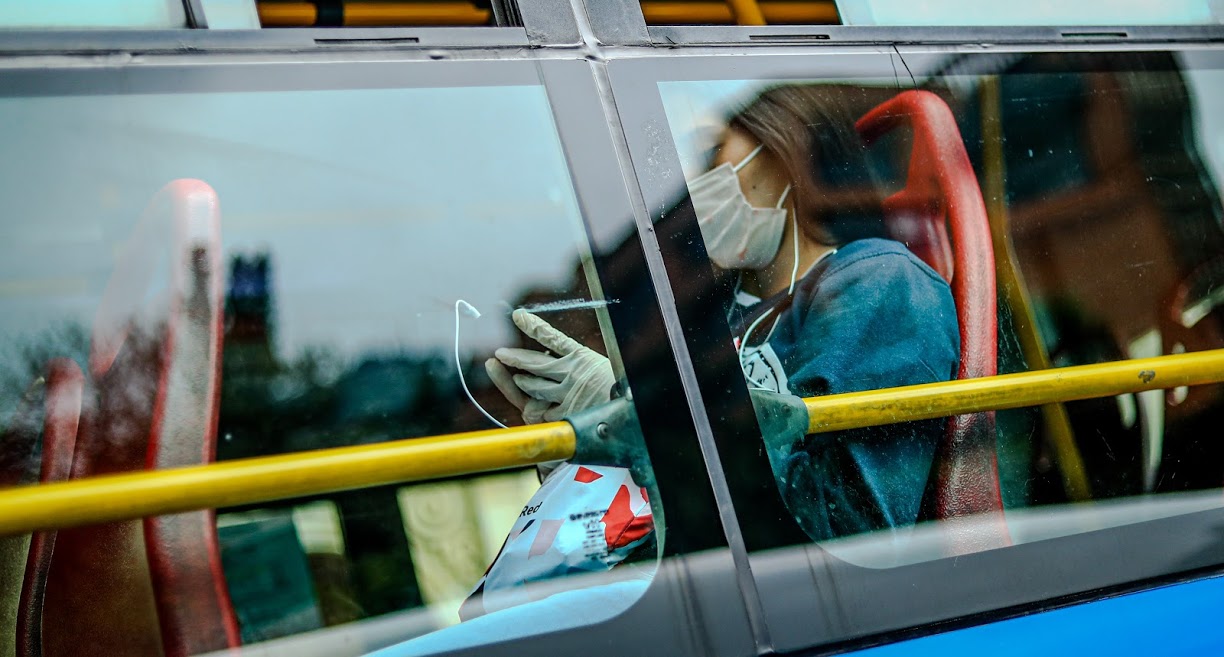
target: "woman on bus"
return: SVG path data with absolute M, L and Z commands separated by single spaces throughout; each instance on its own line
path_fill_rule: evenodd
M 750 387 L 806 397 L 949 380 L 956 376 L 959 348 L 956 312 L 948 283 L 899 243 L 881 238 L 883 221 L 864 146 L 853 128 L 855 118 L 871 107 L 843 87 L 789 84 L 768 90 L 730 118 L 709 170 L 689 181 L 690 196 L 709 257 L 716 268 L 738 273 L 725 310 L 738 357 Z M 945 429 L 943 419 L 806 436 L 774 470 L 780 490 L 792 514 L 813 541 L 912 524 L 920 519 L 922 500 L 936 445 Z M 526 422 L 552 421 L 609 399 L 612 376 L 604 358 L 593 352 L 559 358 L 520 349 L 500 349 L 487 368 L 501 391 L 523 411 Z M 516 312 L 515 323 L 531 336 L 554 330 L 539 318 Z M 512 376 L 507 367 L 525 371 Z
M 827 85 L 785 85 L 768 90 L 731 118 L 709 170 L 688 184 L 710 258 L 717 267 L 740 272 L 728 315 L 740 360 L 750 386 L 806 397 L 950 380 L 956 376 L 960 346 L 955 306 L 947 282 L 898 242 L 879 238 L 884 232 L 878 191 L 864 145 L 854 128 L 854 121 L 877 101 L 861 98 L 862 91 Z M 947 423 L 936 420 L 806 436 L 783 464 L 774 463 L 783 498 L 805 532 L 815 541 L 910 524 L 920 519 L 920 508 L 935 449 Z

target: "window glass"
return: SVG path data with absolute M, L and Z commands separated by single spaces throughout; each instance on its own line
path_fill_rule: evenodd
M 807 434 L 809 418 L 800 398 L 1222 348 L 1216 297 L 1224 251 L 1220 183 L 1224 76 L 1214 58 L 1166 53 L 1098 54 L 1048 53 L 982 57 L 921 54 L 877 58 L 809 58 L 826 75 L 805 75 L 795 60 L 765 59 L 734 69 L 761 73 L 747 79 L 712 79 L 727 70 L 711 60 L 678 62 L 653 73 L 635 63 L 622 68 L 619 91 L 632 149 L 647 144 L 656 117 L 664 117 L 684 180 L 672 176 L 669 157 L 639 162 L 647 202 L 666 207 L 655 219 L 666 259 L 706 263 L 705 270 L 673 285 L 716 432 L 726 431 L 719 448 L 775 637 L 790 649 L 1216 564 L 1212 557 L 1187 558 L 1191 545 L 1151 544 L 1154 527 L 1203 527 L 1218 521 L 1224 472 L 1210 428 L 1224 407 L 1219 384 L 1143 392 L 969 416 Z M 1038 568 L 1032 555 L 1064 555 L 1069 550 L 1096 560 L 1066 578 Z M 988 594 L 977 587 L 992 567 L 1026 574 L 1027 583 Z M 798 534 L 757 513 L 769 496 L 782 498 Z M 893 596 L 901 581 L 921 592 L 922 604 Z M 797 572 L 810 579 L 811 598 L 793 593 Z M 971 225 L 963 191 L 982 199 Z M 1145 556 L 1131 560 L 1112 551 L 1121 541 Z M 1100 531 L 1135 526 L 1109 540 Z M 757 421 L 743 423 L 749 400 Z M 800 621 L 820 609 L 820 624 Z M 851 77 L 854 69 L 888 73 Z
M 840 24 L 839 11 L 836 3 L 832 0 L 811 0 L 803 2 L 795 2 L 784 0 L 750 0 L 746 2 L 727 2 L 720 0 L 686 0 L 682 1 L 656 0 L 641 0 L 642 15 L 648 25 L 706 25 L 817 24 Z
M 914 226 L 900 226 L 898 198 L 912 172 L 914 141 L 900 134 L 869 148 L 855 130 L 855 122 L 875 107 L 905 97 L 892 81 L 661 82 L 660 90 L 711 263 L 730 275 L 735 302 L 728 315 L 750 385 L 808 396 L 954 379 L 961 354 L 955 303 L 941 273 L 953 265 L 939 249 L 924 251 Z M 1023 281 L 1032 304 L 1032 327 L 1001 291 L 999 372 L 1027 370 L 1016 327 L 1043 337 L 1042 349 L 1054 366 L 1153 356 L 1212 347 L 1211 309 L 1209 276 L 1224 244 L 1219 227 L 1219 136 L 1224 129 L 1215 119 L 1217 70 L 1184 74 L 1170 57 L 1136 55 L 1136 61 L 1168 70 L 1143 72 L 1073 71 L 1066 56 L 1030 55 L 1012 63 L 1001 76 L 932 76 L 923 86 L 938 108 L 949 108 L 982 186 L 1001 177 L 1007 202 L 995 205 L 1015 251 L 1015 274 L 1001 272 L 999 287 Z M 1182 407 L 1191 391 L 1145 393 L 1067 404 L 1076 433 L 1094 498 L 1217 487 L 1218 473 L 1208 460 L 1169 454 L 1168 449 L 1208 450 L 1207 442 L 1182 423 L 1216 405 Z M 1026 438 L 1017 441 L 1001 430 L 1005 498 L 1015 507 L 1062 501 L 1067 494 L 1050 446 L 1029 443 L 1035 426 L 1015 426 Z M 870 527 L 910 525 L 919 509 L 914 504 L 905 515 L 879 508 L 861 508 L 862 517 L 831 518 L 822 539 L 846 536 Z M 890 279 L 836 282 L 836 273 L 854 268 L 848 253 L 869 262 L 897 258 L 916 280 L 902 284 Z M 758 321 L 760 297 L 778 297 L 790 306 L 789 313 Z M 818 321 L 823 314 L 846 322 L 804 337 L 802 320 Z M 889 309 L 890 325 L 873 316 L 852 317 L 852 305 Z M 909 308 L 921 314 L 906 344 L 901 315 Z M 860 480 L 857 495 L 878 500 L 885 493 Z M 1188 346 L 1180 336 L 1196 325 L 1199 343 Z M 873 300 L 858 283 L 892 295 Z M 924 475 L 911 490 L 916 501 L 923 494 Z M 897 364 L 909 362 L 923 370 L 909 375 Z M 822 352 L 832 351 L 840 361 L 821 364 Z M 812 135 L 796 137 L 795 125 L 806 125 Z M 1168 326 L 1172 303 L 1179 304 L 1174 326 Z M 873 459 L 848 457 L 864 470 Z M 1003 426 L 1018 420 L 1000 413 Z M 933 447 L 938 426 L 926 441 Z
M 1219 24 L 1224 17 L 1220 4 L 1211 0 L 1171 0 L 1154 4 L 1138 0 L 1089 0 L 1071 3 L 1040 2 L 1012 4 L 987 4 L 964 0 L 929 0 L 922 2 L 910 2 L 899 0 L 838 0 L 836 4 L 844 23 L 850 25 L 921 26 L 1036 26 L 1059 25 L 1124 26 L 1139 25 L 1182 25 Z
M 905 0 L 812 0 L 805 2 L 782 0 L 753 0 L 731 1 L 687 0 L 679 1 L 641 0 L 643 16 L 648 25 L 848 25 L 910 27 L 929 26 L 1054 26 L 1212 25 L 1224 21 L 1219 3 L 1212 0 L 1176 0 L 1154 3 L 1137 0 L 1088 0 L 1072 3 L 1039 2 L 1002 5 L 965 0 L 929 0 L 921 2 Z
M 491 26 L 497 24 L 493 8 L 488 0 L 472 2 L 340 2 L 325 4 L 270 0 L 257 2 L 259 24 L 266 28 L 301 27 L 391 27 L 414 26 Z M 494 5 L 504 0 L 493 0 Z
M 578 206 L 544 89 L 526 66 L 500 70 L 493 86 L 256 91 L 263 85 L 284 87 L 286 71 L 259 69 L 235 91 L 192 92 L 228 79 L 214 69 L 186 69 L 164 79 L 142 71 L 78 76 L 74 95 L 45 94 L 15 81 L 0 103 L 0 121 L 10 155 L 0 166 L 4 221 L 0 225 L 0 426 L 6 427 L 2 473 L 6 485 L 473 431 L 572 418 L 579 435 L 606 421 L 629 447 L 642 438 L 623 376 Z M 390 655 L 480 643 L 607 619 L 630 606 L 650 580 L 656 556 L 649 461 L 640 450 L 620 468 L 599 460 L 405 486 L 390 486 L 216 511 L 145 520 L 60 531 L 44 568 L 48 580 L 41 611 L 44 654 L 74 654 L 74 643 L 87 634 L 113 654 L 155 654 L 179 641 L 191 654 L 269 641 L 292 654 L 360 654 L 447 627 Z M 540 601 L 572 611 L 525 625 L 504 618 Z M 12 592 L 24 590 L 21 565 L 38 541 L 14 551 Z M 80 428 L 63 441 L 65 409 L 75 389 Z M 45 469 L 59 457 L 72 464 L 71 472 Z M 328 70 L 312 69 L 299 79 L 325 79 Z M 476 618 L 479 631 L 456 622 Z
M 110 2 L 91 0 L 8 0 L 0 3 L 0 27 L 31 28 L 180 28 L 188 26 L 182 0 L 147 0 Z

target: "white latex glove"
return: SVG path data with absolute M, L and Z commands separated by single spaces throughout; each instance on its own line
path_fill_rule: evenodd
M 520 348 L 501 348 L 495 351 L 496 358 L 486 361 L 486 369 L 491 379 L 504 396 L 521 411 L 526 423 L 551 422 L 610 400 L 615 379 L 610 361 L 600 354 L 582 345 L 533 314 L 519 308 L 511 316 L 518 328 L 556 355 Z M 511 375 L 507 367 L 528 372 Z

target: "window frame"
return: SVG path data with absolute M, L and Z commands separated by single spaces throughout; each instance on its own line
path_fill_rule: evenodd
M 492 0 L 494 11 L 498 25 L 474 27 L 314 27 L 290 28 L 210 29 L 207 24 L 206 10 L 201 0 L 182 0 L 188 25 L 172 29 L 86 28 L 56 28 L 52 29 L 0 27 L 0 54 L 51 54 L 124 51 L 149 52 L 188 52 L 211 51 L 267 52 L 279 50 L 331 52 L 349 50 L 382 51 L 424 49 L 519 48 L 577 46 L 581 41 L 577 20 L 569 0 Z M 444 58 L 455 58 L 455 52 L 447 52 Z
M 647 25 L 640 4 L 641 0 L 582 0 L 594 34 L 602 44 L 613 46 L 660 46 L 670 48 L 709 45 L 771 45 L 922 44 L 1065 44 L 1159 42 L 1217 42 L 1224 39 L 1224 25 L 1113 26 L 1065 25 L 1041 27 L 967 26 L 883 26 L 829 25 L 776 25 L 754 26 L 722 25 Z M 519 0 L 527 4 L 533 0 Z
M 1071 604 L 1106 594 L 1133 591 L 1224 572 L 1224 559 L 1204 557 L 1217 542 L 1211 528 L 1224 522 L 1224 507 L 1028 543 L 990 551 L 878 570 L 852 565 L 813 543 L 754 552 L 751 557 L 770 637 L 779 652 L 810 649 L 849 650 L 929 632 L 932 625 L 952 627 L 971 625 Z M 869 77 L 894 78 L 893 63 L 897 63 L 899 89 L 912 87 L 899 56 L 914 61 L 956 54 L 987 59 L 996 53 L 1121 52 L 1197 52 L 1197 67 L 1224 70 L 1224 51 L 1201 44 L 1066 45 L 1045 43 L 1032 46 L 1017 44 L 988 49 L 922 44 L 899 48 L 841 46 L 793 48 L 729 47 L 691 48 L 673 56 L 612 58 L 607 68 L 639 188 L 655 223 L 672 208 L 686 219 L 683 228 L 657 232 L 665 265 L 693 255 L 687 243 L 699 235 L 681 168 L 657 83 L 690 80 L 831 80 Z M 735 427 L 719 416 L 736 416 L 739 410 L 720 407 L 717 414 L 707 409 L 724 463 L 739 453 L 734 446 L 756 436 L 735 435 Z M 698 368 L 698 385 L 702 392 L 716 391 L 733 374 Z M 691 354 L 700 354 L 713 343 L 691 330 L 685 332 Z M 754 465 L 757 476 L 773 483 L 767 461 L 761 456 Z M 689 328 L 699 324 L 680 307 L 680 321 Z M 807 569 L 808 581 L 796 586 L 796 572 Z M 730 349 L 720 338 L 717 348 Z
M 651 324 L 666 336 L 658 292 L 661 288 L 638 237 L 641 223 L 626 191 L 627 178 L 613 147 L 613 136 L 588 62 L 571 53 L 550 53 L 550 57 L 507 59 L 497 53 L 470 50 L 458 61 L 436 61 L 426 52 L 336 52 L 210 53 L 203 55 L 150 55 L 115 65 L 103 58 L 70 58 L 69 62 L 0 55 L 0 97 L 40 97 L 156 93 L 260 92 L 317 89 L 421 88 L 528 85 L 544 90 L 588 236 L 618 232 L 627 237 L 628 259 L 640 267 L 650 285 L 637 309 L 623 302 L 609 307 L 619 341 L 625 340 L 629 329 Z M 632 642 L 626 649 L 643 653 L 663 648 L 669 654 L 737 655 L 753 649 L 750 622 L 744 607 L 732 602 L 741 598 L 739 570 L 729 562 L 722 527 L 717 525 L 706 540 L 690 548 L 703 554 L 663 560 L 648 592 L 621 617 L 548 635 L 548 642 L 562 652 L 583 650 L 593 640 Z M 644 368 L 660 369 L 667 385 L 654 387 L 658 397 L 635 402 L 650 452 L 682 452 L 696 478 L 673 482 L 674 471 L 656 472 L 668 523 L 678 540 L 684 532 L 717 522 L 718 514 L 692 415 L 674 412 L 690 402 L 676 367 L 676 359 L 668 345 L 664 357 L 625 363 L 630 384 L 649 374 Z M 534 635 L 472 649 L 471 654 L 517 654 L 541 639 Z M 673 419 L 669 427 L 688 426 L 688 436 L 660 432 L 653 420 L 664 414 Z M 694 614 L 713 620 L 707 625 L 655 622 L 660 618 L 685 618 Z M 695 516 L 686 518 L 684 507 L 667 499 L 700 499 Z M 603 281 L 609 299 L 623 292 Z M 285 75 L 290 66 L 307 74 Z
M 655 284 L 656 324 L 666 327 L 674 350 L 684 346 L 665 264 L 654 259 L 658 236 L 652 236 L 651 197 L 642 181 L 642 111 L 624 91 L 633 88 L 634 76 L 649 76 L 701 56 L 747 68 L 765 61 L 792 59 L 798 77 L 811 77 L 810 56 L 826 55 L 831 68 L 860 55 L 998 52 L 1201 48 L 1216 57 L 1224 26 L 1102 28 L 1101 33 L 1070 28 L 876 28 L 845 26 L 773 26 L 750 28 L 712 26 L 646 27 L 637 0 L 585 0 L 585 16 L 573 16 L 578 0 L 519 0 L 525 27 L 437 28 L 309 28 L 278 30 L 0 30 L 0 75 L 16 70 L 32 79 L 62 70 L 75 77 L 45 86 L 79 93 L 104 75 L 125 78 L 146 67 L 172 78 L 176 66 L 222 71 L 226 65 L 307 66 L 334 72 L 348 66 L 379 79 L 435 78 L 438 86 L 456 86 L 455 64 L 502 79 L 502 71 L 515 66 L 537 67 L 537 83 L 543 80 L 584 220 L 637 226 L 637 256 Z M 588 651 L 593 642 L 620 642 L 632 637 L 643 653 L 732 655 L 781 646 L 763 646 L 752 624 L 770 620 L 765 634 L 810 646 L 820 642 L 828 650 L 849 650 L 962 625 L 973 625 L 1036 610 L 1069 605 L 1106 594 L 1198 578 L 1221 570 L 1215 566 L 1050 598 L 1035 593 L 1032 602 L 970 614 L 953 621 L 931 620 L 899 625 L 879 613 L 874 625 L 859 624 L 856 637 L 828 643 L 829 627 L 846 626 L 843 607 L 850 603 L 834 594 L 839 579 L 855 575 L 812 548 L 799 555 L 825 595 L 794 595 L 796 586 L 752 578 L 747 561 L 737 562 L 724 546 L 664 560 L 649 592 L 621 618 L 544 637 L 536 635 L 465 652 L 469 654 L 515 654 L 545 641 L 559 653 Z M 700 403 L 700 382 L 674 373 L 683 390 L 667 399 L 688 405 L 692 422 L 718 422 Z M 1008 572 L 1008 561 L 982 555 L 952 571 L 961 580 L 970 572 Z M 1064 557 L 1057 550 L 1027 554 L 1022 574 Z M 986 596 L 991 580 L 974 589 L 961 583 L 939 597 L 953 602 L 961 595 Z M 944 568 L 918 573 L 925 585 L 938 588 L 949 582 Z M 878 578 L 867 583 L 884 596 L 895 589 L 896 579 Z M 785 618 L 789 631 L 773 618 L 779 605 L 803 607 Z M 690 366 L 692 357 L 673 355 L 673 367 Z M 1205 530 L 1198 521 L 1184 523 L 1187 530 Z M 883 598 L 861 597 L 869 608 Z M 754 554 L 754 570 L 767 569 Z M 657 437 L 654 450 L 668 447 Z

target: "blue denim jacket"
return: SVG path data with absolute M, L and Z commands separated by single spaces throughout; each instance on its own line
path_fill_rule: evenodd
M 960 348 L 955 306 L 948 283 L 898 242 L 873 238 L 851 242 L 820 262 L 797 283 L 792 297 L 785 292 L 746 308 L 732 309 L 731 322 L 737 337 L 765 312 L 777 313 L 772 331 L 758 328 L 749 338 L 750 349 L 767 339 L 784 372 L 786 388 L 792 394 L 806 397 L 950 380 L 956 377 Z M 814 541 L 912 523 L 918 519 L 935 448 L 945 429 L 944 419 L 805 436 L 772 464 L 781 494 L 802 528 Z M 768 317 L 757 326 L 773 326 L 775 317 Z

